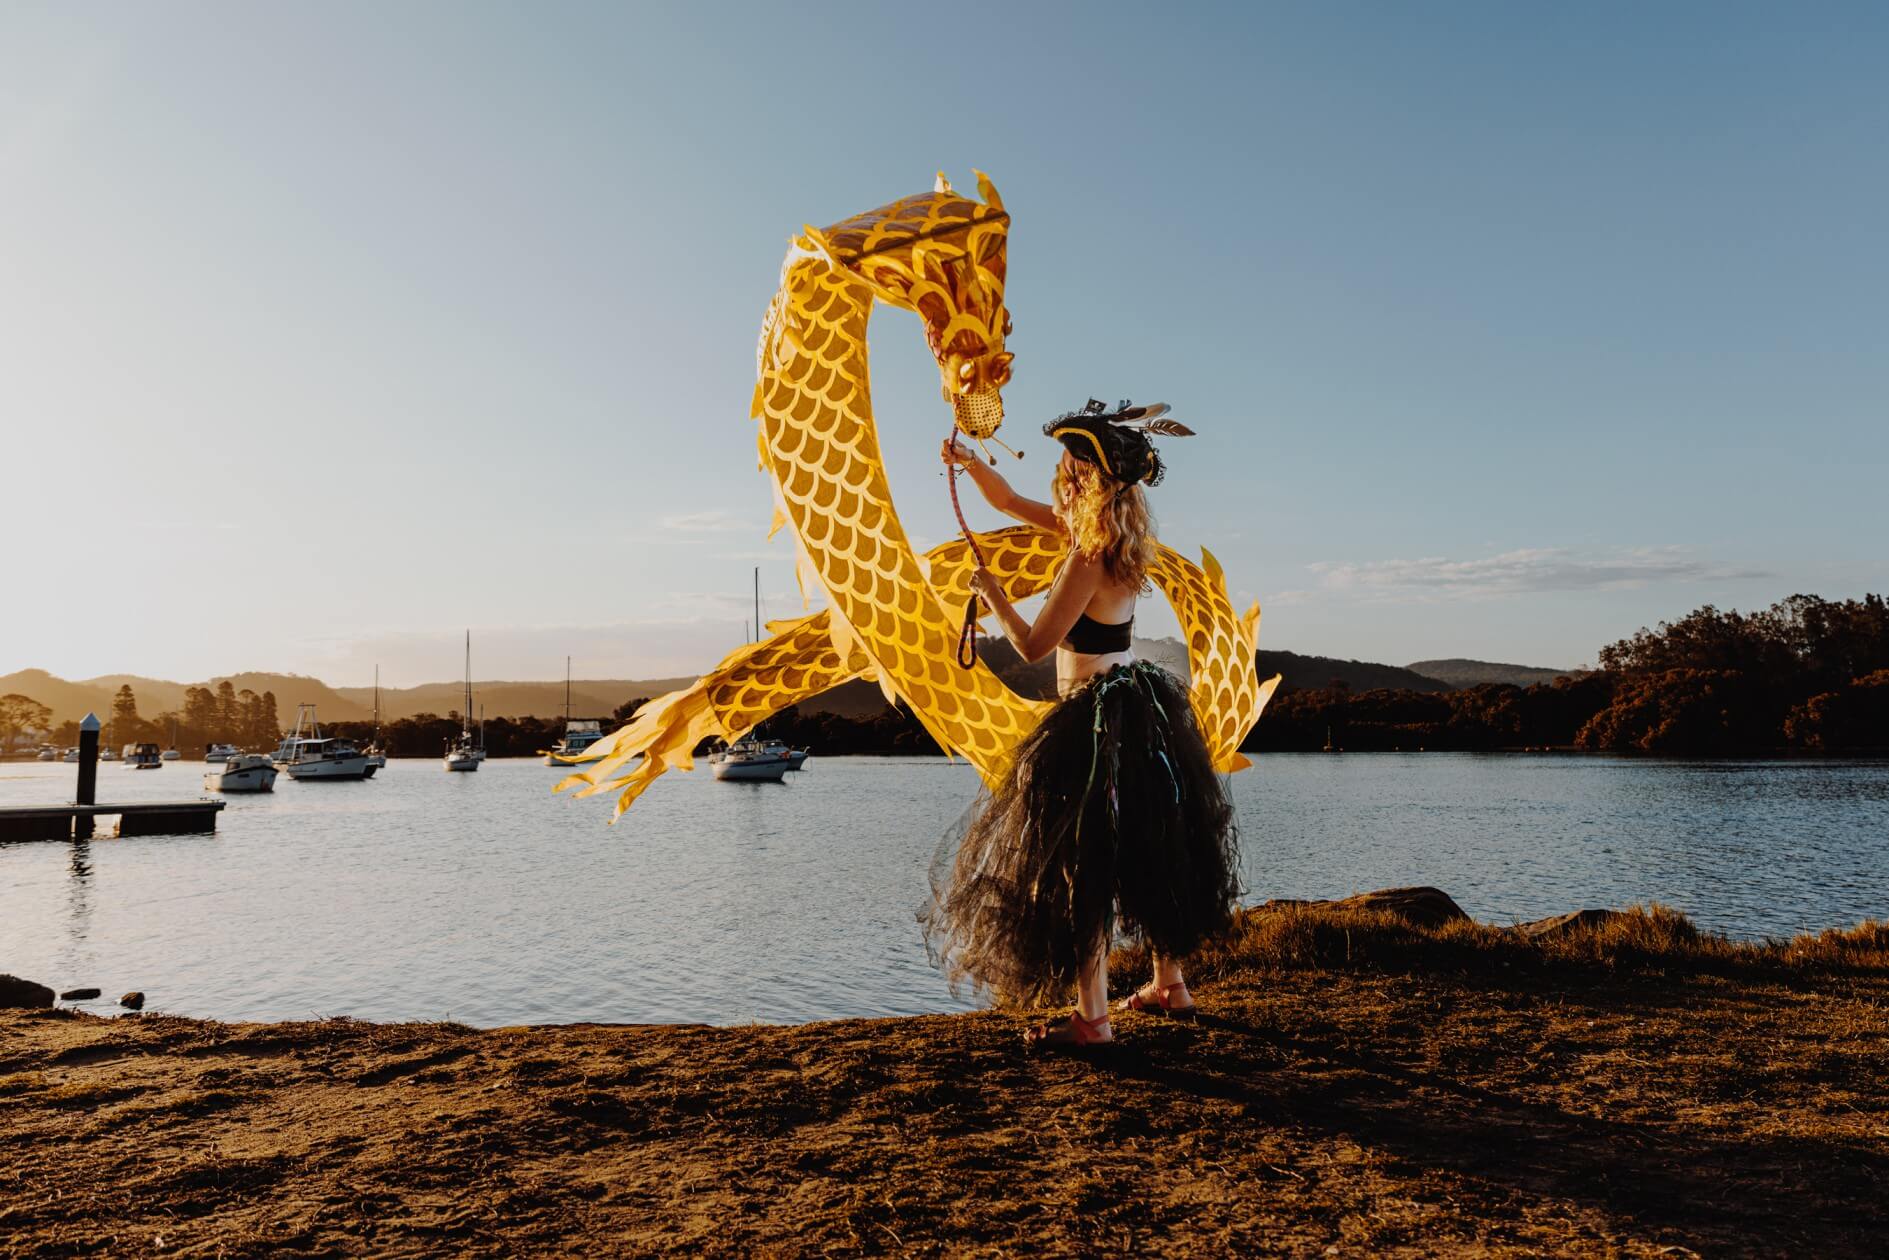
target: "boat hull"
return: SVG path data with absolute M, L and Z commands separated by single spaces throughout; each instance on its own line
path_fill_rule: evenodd
M 444 757 L 442 763 L 444 769 L 450 772 L 476 772 L 479 768 L 479 760 L 470 756 L 456 755 L 449 755 Z
M 750 761 L 725 758 L 711 767 L 714 778 L 719 781 L 746 782 L 781 781 L 789 768 L 789 762 L 786 758 Z
M 277 769 L 297 781 L 361 781 L 368 777 L 366 757 L 349 757 L 327 761 L 307 763 L 278 763 Z
M 238 771 L 206 773 L 203 777 L 205 790 L 225 792 L 271 792 L 278 772 L 272 767 L 255 767 Z

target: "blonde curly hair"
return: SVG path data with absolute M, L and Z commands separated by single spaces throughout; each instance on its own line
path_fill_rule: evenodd
M 1141 593 L 1149 589 L 1147 570 L 1155 555 L 1156 524 L 1140 485 L 1124 485 L 1091 463 L 1076 459 L 1059 461 L 1052 485 L 1052 499 L 1078 553 L 1088 558 L 1100 557 L 1105 571 L 1113 581 Z

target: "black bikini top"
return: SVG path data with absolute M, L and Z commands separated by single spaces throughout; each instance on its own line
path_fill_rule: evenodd
M 1084 612 L 1071 627 L 1061 646 L 1079 654 L 1092 655 L 1115 653 L 1129 650 L 1132 645 L 1133 616 L 1121 623 L 1104 623 L 1094 620 Z

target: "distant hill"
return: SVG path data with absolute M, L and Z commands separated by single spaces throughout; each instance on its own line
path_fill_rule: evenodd
M 1386 688 L 1436 692 L 1489 681 L 1524 683 L 1550 680 L 1566 671 L 1456 659 L 1420 662 L 1408 668 L 1264 649 L 1257 654 L 1260 676 L 1282 673 L 1287 687 L 1315 689 L 1342 679 L 1354 692 Z M 55 722 L 80 719 L 88 711 L 109 717 L 113 695 L 121 684 L 131 685 L 144 718 L 183 708 L 185 686 L 216 686 L 223 677 L 191 684 L 131 675 L 108 675 L 73 682 L 31 669 L 0 677 L 0 694 L 21 693 L 52 707 Z M 315 703 L 324 721 L 357 721 L 372 718 L 372 687 L 332 687 L 310 676 L 249 671 L 227 677 L 237 690 L 274 691 L 281 720 L 292 721 L 297 703 Z M 489 717 L 556 716 L 564 711 L 563 681 L 474 681 L 474 701 Z M 571 704 L 575 716 L 606 717 L 628 700 L 654 697 L 692 684 L 692 676 L 639 680 L 573 680 Z M 980 637 L 981 658 L 1016 692 L 1036 699 L 1054 696 L 1054 660 L 1024 664 L 1003 638 Z M 463 685 L 455 681 L 381 690 L 382 716 L 387 720 L 457 711 Z M 855 680 L 803 703 L 802 710 L 858 717 L 880 713 L 887 704 L 877 684 Z M 1186 677 L 1187 661 L 1185 645 L 1171 638 L 1135 640 L 1137 654 Z
M 20 693 L 52 708 L 54 723 L 81 720 L 89 710 L 105 720 L 110 718 L 113 698 L 121 685 L 131 686 L 141 717 L 151 718 L 165 711 L 182 711 L 186 686 L 215 687 L 227 677 L 237 691 L 274 692 L 283 721 L 292 720 L 298 702 L 317 702 L 323 720 L 357 720 L 371 716 L 371 708 L 362 708 L 315 678 L 290 674 L 249 672 L 189 684 L 132 675 L 109 675 L 74 681 L 60 679 L 42 670 L 30 669 L 0 677 L 0 694 Z
M 1495 683 L 1525 686 L 1552 681 L 1558 677 L 1577 674 L 1581 671 L 1489 662 L 1460 658 L 1418 661 L 1407 666 L 1410 671 L 1446 682 L 1455 688 L 1465 688 L 1488 683 Z
M 88 711 L 97 713 L 102 719 L 110 716 L 110 692 L 101 692 L 86 684 L 66 681 L 39 669 L 27 669 L 0 677 L 0 694 L 21 694 L 53 709 L 54 724 L 68 720 L 80 721 Z
M 475 711 L 481 705 L 488 717 L 559 716 L 564 712 L 565 688 L 564 681 L 473 681 Z M 641 680 L 572 680 L 571 704 L 574 717 L 608 717 L 618 706 L 632 699 L 653 697 L 694 683 L 694 677 Z M 382 717 L 390 721 L 426 713 L 443 715 L 461 708 L 463 683 L 456 681 L 423 684 L 407 688 L 381 688 Z M 334 690 L 343 701 L 371 718 L 373 687 L 343 687 Z
M 1257 653 L 1258 672 L 1263 679 L 1277 673 L 1283 675 L 1282 687 L 1316 689 L 1329 687 L 1334 680 L 1341 681 L 1354 692 L 1382 689 L 1398 689 L 1422 692 L 1443 692 L 1455 689 L 1450 683 L 1409 669 L 1375 663 L 1305 655 L 1287 651 L 1262 650 Z

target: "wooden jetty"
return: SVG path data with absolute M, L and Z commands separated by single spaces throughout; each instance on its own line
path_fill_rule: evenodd
M 208 799 L 191 801 L 84 804 L 73 803 L 41 806 L 0 806 L 0 842 L 15 840 L 73 840 L 82 830 L 84 839 L 92 834 L 97 816 L 119 816 L 117 835 L 123 837 L 214 832 L 217 813 L 225 807 L 225 801 Z
M 98 815 L 119 817 L 117 835 L 123 837 L 214 832 L 217 814 L 224 808 L 225 801 L 213 799 L 167 802 L 96 803 L 96 773 L 101 725 L 95 715 L 88 714 L 81 724 L 77 788 L 74 802 L 40 806 L 0 806 L 0 842 L 19 840 L 67 840 L 92 838 Z

